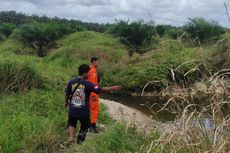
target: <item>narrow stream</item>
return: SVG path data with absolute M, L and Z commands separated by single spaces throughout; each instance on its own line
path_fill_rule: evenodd
M 103 94 L 105 95 L 101 95 L 101 98 L 110 100 L 118 102 L 132 108 L 134 108 L 138 110 L 156 120 L 163 121 L 161 122 L 173 121 L 175 117 L 174 115 L 166 111 L 163 111 L 155 115 L 144 105 L 147 101 L 151 104 L 157 103 L 162 105 L 166 102 L 164 100 L 160 100 L 153 97 L 132 96 L 123 95 L 125 96 L 117 95 L 113 95 Z M 156 112 L 161 108 L 154 107 L 155 108 L 151 110 L 154 112 Z
M 150 110 L 144 104 L 148 101 L 152 106 L 152 104 L 157 103 L 162 106 L 165 104 L 166 100 L 164 99 L 158 99 L 155 97 L 149 97 L 135 96 L 122 95 L 124 96 L 118 95 L 112 95 L 105 94 L 101 95 L 101 98 L 111 100 L 122 104 L 127 106 L 138 110 L 155 120 L 160 121 L 163 123 L 172 123 L 173 120 L 174 122 L 175 117 L 176 116 L 166 111 L 163 111 L 154 115 L 153 111 L 154 112 L 156 112 L 161 108 L 154 107 L 154 108 Z M 212 119 L 210 118 L 204 118 L 200 120 L 201 127 L 202 126 L 208 129 L 213 129 L 215 126 Z M 203 98 L 202 101 L 204 100 Z

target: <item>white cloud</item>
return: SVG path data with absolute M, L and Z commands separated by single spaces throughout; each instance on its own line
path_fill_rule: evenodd
M 74 19 L 79 19 L 84 21 L 99 22 L 105 23 L 106 22 L 113 22 L 117 19 L 131 19 L 129 20 L 143 19 L 147 21 L 150 20 L 148 13 L 149 10 L 154 21 L 159 24 L 165 24 L 182 25 L 186 22 L 188 18 L 197 17 L 204 17 L 210 19 L 216 20 L 222 25 L 230 27 L 230 22 L 229 24 L 225 13 L 224 0 L 131 0 L 66 0 L 0 0 L 0 11 L 13 10 L 30 14 L 36 14 L 41 15 L 45 14 L 52 17 L 56 16 Z

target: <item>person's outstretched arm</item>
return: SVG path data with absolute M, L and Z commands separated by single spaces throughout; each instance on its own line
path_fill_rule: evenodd
M 122 89 L 122 86 L 113 86 L 109 87 L 102 87 L 102 91 L 103 93 L 113 91 L 118 91 Z
M 90 82 L 87 82 L 87 86 L 90 91 L 96 93 L 96 94 L 108 92 L 113 91 L 117 91 L 122 89 L 122 87 L 120 86 L 114 86 L 106 87 L 102 87 L 95 85 Z

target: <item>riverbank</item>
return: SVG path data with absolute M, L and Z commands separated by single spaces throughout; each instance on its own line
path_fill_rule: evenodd
M 109 115 L 114 119 L 118 121 L 119 122 L 123 122 L 127 124 L 125 125 L 132 127 L 136 127 L 138 131 L 144 133 L 148 133 L 152 130 L 159 126 L 159 123 L 151 118 L 151 116 L 148 116 L 140 111 L 136 109 L 129 107 L 117 102 L 109 100 L 101 99 L 100 98 L 100 102 L 107 107 Z

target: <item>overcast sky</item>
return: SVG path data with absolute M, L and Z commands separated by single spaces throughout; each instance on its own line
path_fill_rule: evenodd
M 189 17 L 205 17 L 206 19 L 210 19 L 217 20 L 220 24 L 225 26 L 230 27 L 230 23 L 228 22 L 227 17 L 225 13 L 224 2 L 226 2 L 229 7 L 230 12 L 230 0 L 163 0 L 98 0 L 0 0 L 0 11 L 5 11 L 12 10 L 29 14 L 35 14 L 42 15 L 44 14 L 51 17 L 55 16 L 68 18 L 69 19 L 76 19 L 84 21 L 96 22 L 105 23 L 110 22 L 110 23 L 115 21 L 115 19 L 131 19 L 129 20 L 143 19 L 148 22 L 150 19 L 148 12 L 149 11 L 151 15 L 153 20 L 158 24 L 166 24 L 181 25 L 185 23 Z

